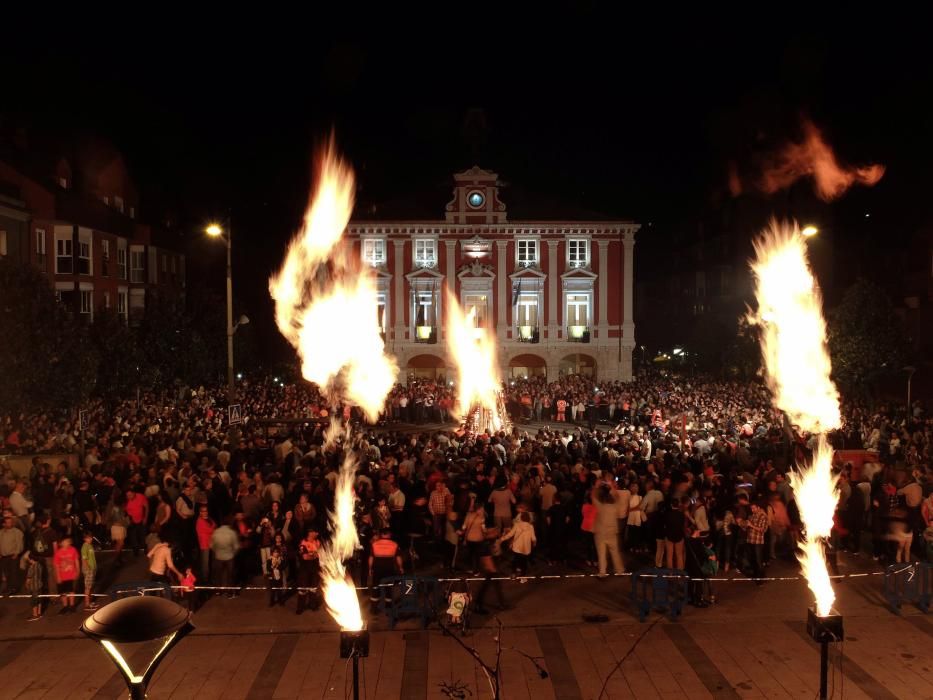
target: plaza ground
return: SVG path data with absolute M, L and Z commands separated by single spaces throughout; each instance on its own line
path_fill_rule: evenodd
M 503 698 L 596 699 L 607 677 L 605 698 L 813 698 L 818 689 L 819 651 L 804 631 L 809 594 L 802 581 L 775 581 L 759 586 L 736 576 L 717 585 L 718 604 L 706 609 L 687 608 L 678 623 L 653 617 L 641 624 L 632 612 L 630 578 L 586 578 L 504 583 L 507 602 L 514 607 L 498 614 L 504 626 L 502 661 Z M 236 598 L 213 598 L 193 617 L 197 630 L 170 653 L 152 682 L 149 698 L 345 698 L 349 689 L 348 663 L 339 657 L 337 628 L 323 610 L 295 616 L 293 599 L 285 608 L 268 608 L 263 591 L 246 591 Z M 907 606 L 899 617 L 887 609 L 881 596 L 882 576 L 867 575 L 838 582 L 838 608 L 845 617 L 846 640 L 833 651 L 831 687 L 837 698 L 933 698 L 933 621 Z M 76 632 L 84 614 L 57 615 L 57 606 L 41 621 L 27 624 L 28 600 L 4 599 L 0 606 L 0 698 L 122 698 L 126 695 L 110 661 L 95 644 Z M 390 631 L 385 616 L 371 617 L 372 650 L 363 667 L 364 698 L 491 698 L 483 672 L 461 648 L 433 625 L 425 632 L 415 621 L 404 621 Z M 463 640 L 493 662 L 495 625 L 491 617 L 476 617 L 477 628 Z M 878 569 L 869 558 L 845 556 L 840 573 L 870 573 Z M 142 557 L 115 571 L 115 580 L 140 580 L 144 567 Z M 779 561 L 769 568 L 769 576 L 793 576 L 797 567 Z M 538 658 L 550 677 L 542 680 L 533 664 L 519 652 Z M 609 622 L 586 623 L 582 616 L 602 612 Z M 647 630 L 616 674 L 609 674 Z M 130 652 L 138 663 L 150 648 Z

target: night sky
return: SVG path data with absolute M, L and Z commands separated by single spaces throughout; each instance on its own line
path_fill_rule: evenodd
M 675 234 L 689 239 L 699 222 L 728 204 L 727 168 L 754 169 L 757 155 L 798 135 L 802 116 L 814 120 L 844 162 L 884 162 L 889 171 L 874 189 L 855 189 L 833 206 L 837 224 L 871 213 L 871 223 L 895 244 L 930 222 L 930 164 L 933 159 L 933 65 L 920 21 L 849 17 L 814 18 L 777 5 L 767 9 L 783 18 L 733 17 L 732 24 L 710 17 L 647 20 L 608 14 L 599 3 L 583 3 L 545 17 L 518 18 L 487 34 L 488 14 L 479 11 L 472 27 L 467 7 L 453 16 L 414 19 L 403 33 L 385 25 L 378 34 L 342 23 L 353 39 L 330 38 L 326 17 L 270 18 L 241 26 L 172 30 L 143 39 L 145 21 L 135 21 L 131 30 L 94 36 L 13 37 L 4 46 L 1 115 L 5 123 L 63 135 L 93 133 L 111 140 L 123 153 L 141 190 L 141 217 L 157 220 L 169 215 L 182 234 L 189 258 L 189 286 L 222 284 L 222 252 L 198 234 L 206 219 L 233 216 L 238 307 L 253 317 L 272 317 L 265 285 L 307 203 L 313 148 L 332 129 L 358 172 L 360 208 L 392 202 L 441 217 L 452 186 L 450 174 L 474 164 L 497 171 L 511 186 L 572 207 L 643 222 L 638 252 L 649 259 L 664 252 Z M 532 20 L 547 20 L 547 29 L 532 28 Z

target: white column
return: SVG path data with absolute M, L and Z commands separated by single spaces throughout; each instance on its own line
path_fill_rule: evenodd
M 506 317 L 507 303 L 507 299 L 509 295 L 506 259 L 508 241 L 502 240 L 496 240 L 497 254 L 497 302 L 496 306 L 497 310 L 496 333 L 500 344 L 506 340 L 507 321 Z
M 457 278 L 456 261 L 456 240 L 446 240 L 446 280 L 445 278 L 446 289 L 450 296 L 456 298 L 456 284 Z M 441 309 L 446 313 L 447 309 L 445 308 L 446 298 L 439 301 Z M 441 339 L 446 339 L 446 330 L 442 327 L 441 332 Z
M 400 344 L 405 342 L 405 324 L 404 317 L 406 304 L 404 289 L 405 278 L 404 274 L 404 250 L 405 240 L 394 239 L 394 279 L 395 283 L 393 304 L 394 308 L 393 329 L 394 343 L 396 347 Z
M 639 229 L 636 225 L 624 231 L 623 246 L 623 276 L 624 288 L 622 334 L 622 354 L 620 372 L 622 381 L 630 381 L 632 377 L 632 353 L 635 347 L 635 327 L 633 311 L 634 269 L 634 256 L 635 232 Z
M 548 251 L 548 271 L 547 275 L 549 299 L 547 317 L 548 345 L 556 344 L 558 339 L 558 259 L 557 261 L 559 240 L 553 239 L 547 239 Z
M 609 280 L 608 271 L 608 254 L 609 240 L 598 240 L 599 261 L 598 276 L 596 282 L 598 286 L 598 305 L 599 309 L 598 314 L 597 328 L 598 332 L 598 345 L 606 345 L 609 340 L 608 309 L 608 284 Z

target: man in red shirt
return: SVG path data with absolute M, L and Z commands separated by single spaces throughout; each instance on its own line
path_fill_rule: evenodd
M 211 541 L 213 533 L 216 528 L 216 524 L 209 516 L 208 506 L 202 503 L 199 507 L 199 516 L 195 525 L 199 549 L 200 559 L 200 580 L 205 581 L 210 581 L 210 567 Z
M 130 521 L 128 536 L 129 543 L 133 550 L 134 556 L 138 556 L 141 549 L 145 548 L 146 525 L 148 521 L 149 507 L 148 499 L 144 495 L 142 485 L 137 485 L 127 495 L 125 510 Z

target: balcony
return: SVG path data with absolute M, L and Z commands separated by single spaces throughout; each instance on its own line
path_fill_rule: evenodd
M 590 343 L 590 331 L 587 325 L 572 325 L 567 327 L 567 339 L 569 342 Z
M 416 343 L 436 344 L 437 338 L 436 327 L 432 326 L 415 326 L 415 335 L 414 339 Z
M 525 343 L 539 343 L 540 336 L 539 329 L 535 326 L 526 325 L 526 326 L 517 326 L 517 341 Z

